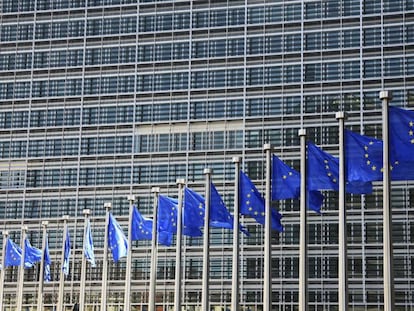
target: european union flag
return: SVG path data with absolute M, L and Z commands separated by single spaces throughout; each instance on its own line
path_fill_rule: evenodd
M 345 130 L 345 150 L 346 164 L 347 180 L 351 182 L 365 182 L 382 180 L 383 176 L 383 142 L 374 138 L 360 135 L 349 130 Z
M 315 145 L 309 142 L 308 141 L 307 147 L 308 157 L 307 182 L 308 190 L 330 190 L 339 191 L 339 159 L 334 157 L 328 153 L 319 148 Z M 348 182 L 346 186 L 346 191 L 349 193 L 359 194 L 370 193 L 372 192 L 372 184 L 369 182 Z
M 389 107 L 389 129 L 390 149 L 395 157 L 396 160 L 400 161 L 404 161 L 413 162 L 414 144 L 414 112 L 407 110 L 395 107 Z
M 414 112 L 396 107 L 389 107 L 389 142 L 391 170 L 391 176 L 393 180 L 414 180 L 414 159 L 413 155 L 414 151 Z
M 241 171 L 240 174 L 240 210 L 241 214 L 253 217 L 258 223 L 263 224 L 265 223 L 265 201 L 252 182 L 245 173 Z M 282 232 L 284 231 L 281 221 L 282 216 L 277 210 L 272 208 L 272 222 L 272 229 Z
M 159 195 L 158 210 L 158 242 L 163 245 L 170 246 L 172 243 L 173 238 L 173 234 L 176 233 L 177 227 L 177 216 L 178 202 L 176 199 L 168 197 L 169 196 Z
M 7 241 L 5 251 L 5 269 L 6 267 L 15 266 L 19 266 L 21 265 L 22 255 L 22 249 L 16 244 L 9 239 L 7 239 Z
M 133 213 L 131 222 L 131 237 L 133 241 L 138 240 L 151 240 L 152 238 L 152 226 L 153 222 L 152 219 L 148 219 L 142 216 L 138 210 L 136 206 L 134 206 L 133 211 Z
M 31 245 L 28 238 L 26 238 L 25 241 L 25 258 L 24 262 L 25 268 L 29 268 L 33 267 L 35 263 L 40 262 L 42 259 L 42 251 L 39 249 L 31 246 Z
M 90 222 L 91 221 L 87 220 L 87 225 L 85 235 L 84 248 L 83 246 L 84 251 L 84 255 L 87 261 L 90 262 L 92 267 L 94 267 L 96 266 L 94 253 L 94 249 L 92 235 L 91 231 Z
M 300 182 L 301 178 L 300 173 L 286 164 L 281 160 L 277 156 L 273 155 L 272 160 L 272 200 L 298 199 L 300 196 Z M 308 192 L 308 208 L 317 212 L 320 213 L 320 210 L 323 203 L 324 197 L 319 191 L 314 190 Z
M 66 234 L 66 235 L 64 243 L 64 260 L 62 266 L 63 273 L 67 276 L 69 273 L 69 265 L 71 246 L 69 229 L 67 227 Z
M 224 202 L 213 183 L 211 183 L 210 208 L 210 222 L 213 227 L 225 228 L 229 229 L 233 229 L 233 225 L 234 217 L 231 215 Z M 249 235 L 247 229 L 241 225 L 239 229 L 246 235 Z
M 300 173 L 286 164 L 281 160 L 277 156 L 273 155 L 272 160 L 272 200 L 279 200 L 292 199 L 299 198 L 300 194 Z
M 122 229 L 112 214 L 113 213 L 109 213 L 108 234 L 108 246 L 112 253 L 113 259 L 116 262 L 118 262 L 120 258 L 127 256 L 128 248 L 128 243 L 127 239 L 124 234 Z
M 48 242 L 48 238 L 46 238 L 46 242 L 44 256 L 44 281 L 46 282 L 50 282 L 51 280 L 51 273 L 50 269 L 51 263 L 51 259 L 49 251 Z
M 204 226 L 204 220 L 205 208 L 204 206 L 205 202 L 204 197 L 192 190 L 186 187 L 184 189 L 183 212 L 183 234 L 188 236 L 197 237 L 202 236 L 202 231 L 199 229 Z

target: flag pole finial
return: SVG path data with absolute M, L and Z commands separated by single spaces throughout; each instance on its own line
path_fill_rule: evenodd
M 136 200 L 135 195 L 129 195 L 128 194 L 127 199 L 130 203 L 131 204 L 133 204 L 135 201 Z
M 104 208 L 107 210 L 111 210 L 112 206 L 112 203 L 110 202 L 105 202 L 104 204 Z
M 210 168 L 205 168 L 203 172 L 205 175 L 210 174 L 212 174 L 212 169 Z
M 83 211 L 83 215 L 86 217 L 88 217 L 89 216 L 91 212 L 90 209 L 84 209 Z
M 335 116 L 337 120 L 343 120 L 341 119 L 345 120 L 347 117 L 346 113 L 342 111 L 337 111 L 339 112 L 336 112 Z
M 392 92 L 390 91 L 382 90 L 384 91 L 380 91 L 379 96 L 380 100 L 384 100 L 391 101 L 392 99 Z
M 176 184 L 179 185 L 185 185 L 185 179 L 181 178 L 177 178 L 179 179 L 176 179 Z
M 241 157 L 237 156 L 235 157 L 233 157 L 232 160 L 233 163 L 240 163 L 241 161 Z

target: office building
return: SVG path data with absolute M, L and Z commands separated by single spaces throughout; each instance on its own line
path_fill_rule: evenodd
M 152 213 L 151 187 L 160 187 L 162 194 L 177 197 L 176 178 L 184 178 L 191 189 L 204 193 L 204 167 L 213 168 L 213 181 L 231 210 L 233 205 L 234 171 L 233 156 L 242 156 L 242 168 L 263 193 L 264 187 L 264 143 L 271 143 L 280 158 L 299 169 L 299 128 L 307 128 L 308 139 L 334 155 L 338 154 L 338 125 L 334 115 L 338 111 L 347 111 L 347 128 L 381 139 L 381 103 L 378 94 L 385 89 L 393 92 L 392 105 L 411 108 L 414 104 L 414 0 L 139 0 L 1 0 L 0 20 L 0 229 L 10 231 L 10 238 L 19 243 L 21 226 L 27 224 L 32 245 L 41 247 L 41 222 L 48 219 L 49 245 L 51 250 L 53 281 L 44 285 L 45 308 L 50 311 L 56 302 L 63 233 L 62 215 L 70 215 L 73 253 L 69 278 L 65 284 L 65 307 L 70 308 L 78 301 L 83 227 L 82 209 L 90 209 L 98 267 L 87 269 L 86 300 L 88 310 L 99 310 L 100 302 L 105 202 L 112 202 L 113 212 L 126 231 L 129 205 L 127 195 L 136 194 L 139 211 L 148 216 Z M 373 195 L 348 196 L 349 310 L 382 310 L 382 183 L 376 183 Z M 338 223 L 337 192 L 327 192 L 321 215 L 309 212 L 309 310 L 338 310 Z M 274 203 L 283 215 L 284 233 L 273 233 L 272 297 L 274 310 L 296 310 L 298 301 L 299 203 L 295 199 Z M 393 183 L 392 193 L 396 310 L 412 310 L 414 303 L 414 233 L 413 184 L 409 182 Z M 242 218 L 252 235 L 241 238 L 241 305 L 243 310 L 262 310 L 263 228 L 249 218 Z M 216 311 L 230 308 L 232 231 L 214 229 L 211 238 L 211 305 Z M 183 305 L 186 310 L 199 310 L 201 295 L 202 239 L 185 238 L 183 252 Z M 150 268 L 150 244 L 144 240 L 133 244 L 132 310 L 147 310 Z M 159 247 L 156 301 L 161 310 L 173 310 L 174 294 L 175 248 Z M 118 264 L 109 264 L 108 310 L 122 310 L 125 273 L 125 259 Z M 36 307 L 38 267 L 25 272 L 24 308 Z M 6 311 L 16 306 L 17 268 L 8 268 L 3 292 Z

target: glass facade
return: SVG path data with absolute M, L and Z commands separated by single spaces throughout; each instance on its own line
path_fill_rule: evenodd
M 378 92 L 385 89 L 393 92 L 392 106 L 414 107 L 414 0 L 217 0 L 213 1 L 165 0 L 1 0 L 0 5 L 0 229 L 9 231 L 12 239 L 19 244 L 21 224 L 27 224 L 32 245 L 41 247 L 41 220 L 47 220 L 52 261 L 52 282 L 45 284 L 45 310 L 52 310 L 57 300 L 63 224 L 60 217 L 68 214 L 74 250 L 65 293 L 65 306 L 69 309 L 78 301 L 84 208 L 90 208 L 98 267 L 87 269 L 86 300 L 88 310 L 99 310 L 100 303 L 105 202 L 112 202 L 113 212 L 126 231 L 128 219 L 128 194 L 136 194 L 138 207 L 144 215 L 152 215 L 151 187 L 160 187 L 162 194 L 177 197 L 176 178 L 184 178 L 190 187 L 201 193 L 205 190 L 203 168 L 213 168 L 213 181 L 230 209 L 233 205 L 234 156 L 242 156 L 242 168 L 263 192 L 264 188 L 264 143 L 271 143 L 277 156 L 299 169 L 299 128 L 306 127 L 309 139 L 333 154 L 338 155 L 338 129 L 335 112 L 347 111 L 347 128 L 371 136 L 381 138 L 381 103 Z M 372 195 L 347 195 L 349 287 L 350 310 L 383 310 L 382 268 L 382 186 L 378 182 Z M 338 310 L 338 212 L 337 193 L 327 191 L 321 215 L 309 213 L 309 310 Z M 392 196 L 396 311 L 412 311 L 414 302 L 414 184 L 410 182 L 393 183 Z M 289 200 L 273 204 L 284 216 L 285 233 L 273 233 L 272 292 L 273 310 L 298 310 L 299 201 Z M 242 310 L 262 311 L 263 249 L 263 228 L 248 218 L 242 218 L 252 235 L 242 238 L 240 300 Z M 210 302 L 215 311 L 230 309 L 232 235 L 230 231 L 214 229 L 211 236 Z M 202 239 L 186 237 L 183 243 L 183 305 L 186 311 L 198 311 L 201 304 Z M 151 255 L 149 242 L 140 241 L 133 244 L 132 301 L 133 311 L 147 311 Z M 175 248 L 159 246 L 156 300 L 160 310 L 174 310 Z M 122 310 L 126 260 L 109 264 L 108 310 Z M 24 308 L 37 308 L 38 267 L 25 272 Z M 9 268 L 5 274 L 4 304 L 9 311 L 16 307 L 17 269 Z

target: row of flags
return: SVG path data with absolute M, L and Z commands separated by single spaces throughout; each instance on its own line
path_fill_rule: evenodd
M 359 194 L 367 194 L 372 192 L 372 182 L 382 180 L 383 167 L 382 163 L 383 141 L 345 130 L 345 150 L 347 183 L 346 188 L 348 193 Z M 414 112 L 390 106 L 390 141 L 391 151 L 391 176 L 393 180 L 409 180 L 414 178 L 413 158 L 412 154 L 414 147 Z M 339 183 L 339 159 L 326 152 L 311 142 L 307 142 L 307 176 L 308 208 L 319 213 L 324 199 L 321 190 L 331 190 L 338 191 Z M 300 173 L 285 163 L 275 155 L 272 155 L 272 200 L 298 199 L 300 195 Z M 183 235 L 199 238 L 203 234 L 201 229 L 204 225 L 205 199 L 202 195 L 185 186 L 184 190 L 183 213 Z M 254 218 L 259 224 L 264 224 L 265 218 L 265 203 L 263 197 L 246 173 L 240 171 L 239 191 L 240 214 Z M 158 205 L 158 218 L 157 222 L 158 244 L 170 246 L 173 240 L 173 236 L 176 232 L 178 200 L 167 196 L 160 195 Z M 211 183 L 210 212 L 210 226 L 218 228 L 233 229 L 233 218 L 213 183 Z M 110 213 L 108 229 L 108 246 L 115 262 L 127 254 L 128 244 L 126 236 L 114 216 Z M 132 216 L 132 240 L 151 240 L 153 220 L 142 216 L 135 206 Z M 5 266 L 20 266 L 22 253 L 21 248 L 9 239 L 6 246 Z M 29 268 L 42 259 L 41 250 L 31 246 L 26 238 L 25 268 Z M 95 267 L 95 262 L 93 242 L 90 223 L 88 222 L 86 229 L 86 240 L 84 244 L 84 254 L 87 260 Z M 282 216 L 276 209 L 272 209 L 272 229 L 282 232 L 284 227 L 281 222 Z M 65 261 L 62 266 L 67 275 L 69 268 L 70 238 L 68 229 L 65 240 Z M 50 268 L 50 256 L 47 249 L 45 256 L 45 267 Z M 240 226 L 240 230 L 248 235 L 246 227 Z M 49 279 L 50 275 L 45 275 L 45 280 Z
M 383 141 L 347 130 L 345 130 L 346 192 L 354 194 L 367 194 L 373 192 L 372 182 L 382 180 L 383 176 Z M 391 175 L 392 180 L 414 180 L 413 152 L 414 148 L 414 112 L 394 107 L 389 107 L 389 132 Z M 339 191 L 339 159 L 326 152 L 311 142 L 307 142 L 307 169 L 306 176 L 307 208 L 320 213 L 324 197 L 321 191 L 328 190 Z M 271 189 L 270 200 L 300 199 L 301 174 L 276 156 L 272 154 Z M 203 235 L 202 229 L 205 223 L 206 201 L 202 195 L 184 186 L 182 214 L 183 236 L 198 237 Z M 254 218 L 259 224 L 265 224 L 265 200 L 248 175 L 240 171 L 238 183 L 238 198 L 240 214 Z M 24 260 L 20 247 L 8 239 L 4 252 L 4 267 L 19 266 L 24 262 L 24 267 L 29 268 L 43 259 L 45 264 L 44 281 L 50 280 L 50 268 L 51 262 L 46 238 L 45 253 L 31 245 L 26 237 Z M 170 246 L 177 231 L 178 200 L 164 195 L 158 195 L 157 238 L 159 244 Z M 210 183 L 209 218 L 211 227 L 233 229 L 234 219 L 213 183 Z M 114 216 L 108 212 L 107 245 L 115 262 L 128 255 L 128 239 Z M 130 222 L 131 228 L 131 240 L 152 240 L 154 221 L 141 215 L 135 205 L 132 211 Z M 86 219 L 83 251 L 85 259 L 93 266 L 95 266 L 94 248 L 90 221 Z M 69 228 L 65 233 L 62 271 L 66 276 L 69 272 L 69 261 L 71 248 Z M 283 233 L 282 216 L 277 209 L 271 208 L 271 228 Z M 241 225 L 238 229 L 245 234 L 249 234 L 246 228 Z

